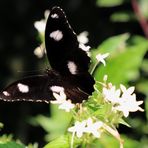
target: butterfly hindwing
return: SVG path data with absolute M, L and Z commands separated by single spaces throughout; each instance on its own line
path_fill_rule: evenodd
M 0 94 L 0 100 L 9 101 L 9 102 L 18 101 L 25 101 L 40 102 L 44 102 L 48 103 L 52 100 L 56 100 L 55 99 L 53 96 L 54 87 L 55 88 L 62 88 L 67 98 L 68 99 L 69 99 L 76 103 L 78 102 L 82 102 L 82 100 L 87 99 L 88 95 L 85 93 L 79 90 L 80 89 L 72 85 L 66 81 L 61 78 L 60 75 L 55 72 L 51 71 L 50 71 L 46 74 L 42 75 L 38 75 L 25 78 L 21 80 L 17 81 L 13 83 L 3 90 Z

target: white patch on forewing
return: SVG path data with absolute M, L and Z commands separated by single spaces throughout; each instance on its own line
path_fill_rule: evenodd
M 62 31 L 58 30 L 51 32 L 49 36 L 51 37 L 49 38 L 53 38 L 55 41 L 59 41 L 63 38 L 63 34 Z
M 29 87 L 26 85 L 19 83 L 18 82 L 17 86 L 20 92 L 25 93 L 29 92 Z
M 60 17 L 55 13 L 51 15 L 52 18 L 56 18 L 56 19 Z
M 51 86 L 50 89 L 52 92 L 61 93 L 59 92 L 64 91 L 64 88 L 60 86 Z
M 90 46 L 87 46 L 81 43 L 79 44 L 79 48 L 86 52 L 88 52 L 90 48 Z
M 10 96 L 10 95 L 7 91 L 3 91 L 3 94 L 6 96 Z
M 70 73 L 74 75 L 77 74 L 77 68 L 76 64 L 72 61 L 68 61 L 68 64 L 67 65 L 70 72 Z

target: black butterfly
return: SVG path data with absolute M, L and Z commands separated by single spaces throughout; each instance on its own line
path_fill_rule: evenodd
M 34 75 L 15 82 L 10 85 L 3 90 L 0 94 L 0 100 L 7 101 L 28 101 L 41 102 L 45 102 L 49 103 L 51 100 L 55 100 L 54 95 L 53 97 L 53 92 L 57 92 L 61 89 L 63 89 L 67 99 L 71 99 L 73 103 L 78 103 L 88 98 L 88 96 L 92 93 L 93 89 L 94 81 L 92 77 L 88 71 L 88 67 L 91 59 L 87 56 L 86 52 L 81 49 L 76 35 L 71 27 L 68 22 L 65 14 L 63 10 L 59 7 L 53 7 L 50 12 L 50 14 L 47 21 L 45 33 L 45 41 L 47 56 L 53 69 L 54 70 L 47 70 L 44 75 Z

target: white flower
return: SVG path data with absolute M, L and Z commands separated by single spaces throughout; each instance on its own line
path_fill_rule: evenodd
M 76 106 L 70 102 L 72 101 L 70 100 L 65 100 L 64 102 L 59 105 L 59 109 L 62 109 L 66 111 L 67 112 L 68 112 Z
M 90 133 L 92 133 L 94 137 L 99 138 L 101 134 L 101 131 L 99 129 L 103 126 L 103 122 L 99 121 L 93 123 L 92 119 L 90 118 L 88 118 L 87 121 L 87 127 L 85 128 L 85 132 Z
M 46 24 L 46 21 L 44 20 L 39 20 L 41 21 L 37 21 L 34 23 L 34 27 L 39 31 L 37 32 L 44 33 Z
M 39 58 L 42 58 L 44 54 L 45 53 L 46 53 L 45 47 L 44 44 L 42 44 L 36 48 L 35 47 L 34 54 L 35 55 Z
M 70 100 L 66 100 L 66 94 L 64 93 L 64 89 L 60 88 L 57 87 L 57 88 L 56 87 L 56 85 L 54 88 L 55 90 L 55 87 L 57 90 L 57 92 L 53 92 L 54 99 L 55 98 L 57 99 L 49 102 L 53 104 L 57 104 L 60 106 L 57 108 L 61 109 L 66 110 L 64 111 L 68 112 L 76 106 L 70 102 L 72 101 Z
M 125 86 L 121 84 L 120 87 L 123 93 L 122 96 L 122 98 L 126 98 L 130 97 L 133 93 L 135 89 L 135 87 L 129 87 L 127 90 Z
M 108 88 L 104 87 L 103 88 L 103 92 L 102 92 L 104 96 L 104 99 L 107 101 L 111 102 L 113 105 L 113 109 L 116 110 L 121 111 L 126 118 L 129 114 L 129 112 L 135 112 L 139 110 L 140 111 L 145 111 L 138 105 L 140 105 L 144 102 L 142 101 L 136 101 L 136 95 L 134 92 L 133 94 L 135 87 L 129 87 L 127 90 L 125 86 L 121 84 L 120 87 L 120 89 L 116 89 L 115 86 L 114 86 L 110 83 L 108 86 Z
M 144 102 L 142 101 L 136 101 L 136 95 L 137 94 L 133 93 L 135 88 L 133 87 L 131 87 L 127 89 L 126 88 L 124 85 L 120 85 L 120 87 L 122 91 L 122 95 L 119 101 L 119 105 L 114 108 L 117 110 L 123 112 L 123 114 L 126 118 L 129 114 L 129 112 L 135 112 L 139 110 L 140 111 L 145 111 L 138 105 L 140 105 Z
M 120 105 L 114 108 L 117 110 L 123 112 L 123 114 L 126 118 L 127 116 L 128 118 L 129 112 L 135 112 L 139 110 L 140 111 L 145 111 L 140 107 L 138 106 L 140 105 L 144 102 L 142 101 L 136 101 L 136 99 L 135 95 L 132 95 L 131 98 L 124 99 L 124 102 L 123 99 L 121 104 L 120 102 Z
M 103 128 L 103 122 L 99 121 L 93 123 L 93 120 L 90 118 L 88 118 L 88 119 L 81 122 L 77 121 L 76 121 L 74 126 L 69 128 L 68 129 L 69 133 L 70 132 L 76 133 L 77 137 L 80 137 L 78 138 L 82 137 L 83 133 L 88 133 L 93 135 L 94 137 L 99 138 L 101 134 L 101 131 L 99 130 L 102 126 Z
M 84 44 L 88 43 L 88 40 L 89 42 L 87 35 L 88 37 L 88 32 L 86 31 L 84 31 L 77 36 L 78 42 Z
M 100 62 L 104 64 L 104 66 L 106 66 L 105 57 L 106 59 L 109 55 L 109 53 L 105 53 L 107 54 L 100 54 L 96 55 L 96 60 L 97 58 L 98 62 Z
M 44 33 L 45 31 L 46 21 L 48 16 L 50 12 L 47 10 L 46 10 L 44 14 L 45 17 L 46 18 L 39 21 L 37 21 L 34 23 L 34 27 L 39 31 L 37 32 Z
M 109 88 L 103 87 L 103 94 L 106 101 L 109 101 L 113 103 L 114 104 L 118 103 L 119 101 L 120 96 L 121 92 L 120 89 L 115 90 L 117 89 L 116 88 L 114 85 L 113 87 L 111 83 Z
M 76 134 L 78 138 L 82 137 L 82 136 L 85 131 L 86 124 L 86 120 L 82 121 L 83 122 L 76 121 L 74 126 L 69 128 L 68 129 L 69 132 L 76 133 Z

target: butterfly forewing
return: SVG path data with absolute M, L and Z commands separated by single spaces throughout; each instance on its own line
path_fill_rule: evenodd
M 48 58 L 52 68 L 59 72 L 63 77 L 69 77 L 68 81 L 72 81 L 78 84 L 78 87 L 84 91 L 90 94 L 93 90 L 93 87 L 94 81 L 91 75 L 89 74 L 88 69 L 90 63 L 90 59 L 87 55 L 85 51 L 84 51 L 79 47 L 79 43 L 77 39 L 77 35 L 76 35 L 68 22 L 68 21 L 64 12 L 61 8 L 57 7 L 54 7 L 50 12 L 50 14 L 47 20 L 46 28 L 45 33 L 45 42 L 47 53 Z
M 65 14 L 62 9 L 58 7 L 54 7 L 51 11 L 47 21 L 45 33 L 45 42 L 47 53 L 49 60 L 50 63 L 53 69 L 57 70 L 59 73 L 68 75 L 69 74 L 78 74 L 89 71 L 88 70 L 88 65 L 90 61 L 90 59 L 87 55 L 85 51 L 81 50 L 79 47 L 79 43 L 77 39 L 77 36 L 69 24 Z M 76 70 L 72 72 L 72 71 L 68 66 L 70 62 L 74 62 L 72 63 L 75 64 Z

